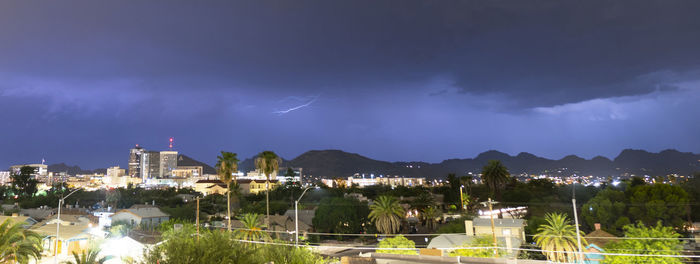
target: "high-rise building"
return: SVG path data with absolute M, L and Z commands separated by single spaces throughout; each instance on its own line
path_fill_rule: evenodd
M 161 151 L 160 154 L 160 170 L 159 177 L 162 178 L 167 178 L 172 176 L 172 171 L 173 169 L 177 169 L 177 162 L 178 152 L 176 151 Z
M 130 150 L 130 154 L 128 166 L 128 175 L 131 177 L 140 178 L 142 177 L 141 172 L 142 172 L 141 168 L 142 162 L 141 163 L 143 153 L 146 151 L 137 144 L 135 147 Z
M 160 152 L 156 151 L 143 151 L 141 159 L 141 179 L 144 181 L 148 179 L 157 178 L 160 176 Z

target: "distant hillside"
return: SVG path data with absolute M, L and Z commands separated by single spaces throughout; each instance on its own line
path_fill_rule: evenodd
M 70 175 L 83 174 L 104 173 L 106 173 L 106 168 L 101 168 L 93 170 L 84 170 L 80 168 L 80 167 L 76 165 L 72 166 L 67 165 L 64 163 L 59 163 L 57 164 L 52 164 L 47 166 L 49 172 L 65 172 Z
M 484 152 L 473 158 L 445 160 L 439 163 L 415 162 L 390 162 L 377 160 L 362 156 L 358 154 L 345 152 L 340 150 L 314 150 L 306 152 L 291 160 L 283 160 L 281 167 L 302 167 L 305 175 L 328 177 L 346 177 L 358 173 L 381 175 L 399 175 L 416 177 L 443 178 L 449 173 L 465 174 L 469 172 L 478 173 L 487 162 L 494 159 L 502 161 L 512 174 L 543 174 L 567 176 L 573 174 L 583 175 L 612 176 L 621 175 L 626 173 L 638 175 L 648 175 L 655 176 L 675 173 L 683 175 L 689 175 L 700 170 L 700 155 L 688 152 L 681 152 L 674 150 L 665 150 L 658 153 L 652 153 L 642 150 L 625 149 L 613 160 L 600 156 L 588 160 L 574 155 L 570 155 L 558 160 L 554 160 L 540 157 L 524 152 L 514 156 L 494 150 Z M 49 166 L 49 171 L 54 172 L 66 171 L 70 174 L 83 174 L 99 172 L 104 173 L 106 169 L 84 170 L 77 166 L 69 166 L 62 163 Z M 207 164 L 193 159 L 185 155 L 178 155 L 178 165 L 185 166 L 202 166 L 205 174 L 216 174 L 216 169 Z M 254 170 L 254 156 L 239 163 L 239 171 L 244 172 Z
M 48 165 L 48 172 L 66 172 L 70 175 L 83 174 L 88 174 L 99 173 L 106 174 L 106 168 L 102 168 L 93 170 L 85 170 L 76 165 L 72 166 L 67 165 L 63 163 Z M 178 157 L 178 166 L 203 166 L 203 173 L 208 174 L 216 174 L 216 170 L 211 166 L 207 164 L 193 159 L 185 155 L 181 154 Z M 123 168 L 127 170 L 129 168 Z
M 202 166 L 203 168 L 203 173 L 206 174 L 216 174 L 216 169 L 211 166 L 207 164 L 193 159 L 185 155 L 179 153 L 178 158 L 178 163 L 177 161 L 178 166 Z
M 599 156 L 589 159 L 585 159 L 574 155 L 570 155 L 558 160 L 547 159 L 524 152 L 514 156 L 494 150 L 483 152 L 474 158 L 445 160 L 439 163 L 415 162 L 389 162 L 371 159 L 357 154 L 336 150 L 311 150 L 289 161 L 284 161 L 282 166 L 303 167 L 305 175 L 332 177 L 345 177 L 358 173 L 381 175 L 398 175 L 433 178 L 442 178 L 449 173 L 465 174 L 469 172 L 478 173 L 487 162 L 494 159 L 502 161 L 512 174 L 543 174 L 567 176 L 572 174 L 604 176 L 620 175 L 626 173 L 641 175 L 664 175 L 674 173 L 687 175 L 700 170 L 700 155 L 691 153 L 679 152 L 675 150 L 666 150 L 659 153 L 652 153 L 641 150 L 624 150 L 613 160 Z M 252 157 L 242 162 L 239 167 L 244 171 L 252 170 L 254 166 Z

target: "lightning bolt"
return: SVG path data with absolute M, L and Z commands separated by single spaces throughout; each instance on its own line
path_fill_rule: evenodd
M 306 107 L 310 105 L 316 101 L 319 97 L 319 95 L 316 95 L 308 102 L 304 104 L 300 105 L 284 110 L 274 111 L 273 113 L 280 115 L 286 114 L 293 111 Z

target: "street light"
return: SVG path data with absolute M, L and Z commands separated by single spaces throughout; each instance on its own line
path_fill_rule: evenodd
M 65 199 L 80 189 L 75 189 L 75 190 L 71 192 L 67 195 L 60 199 L 59 200 L 57 214 L 57 219 L 56 238 L 54 250 L 54 264 L 58 263 L 57 262 L 58 246 L 59 237 L 60 223 L 60 215 L 62 204 L 63 204 Z
M 295 202 L 295 244 L 298 248 L 299 233 L 298 220 L 298 204 L 299 202 L 302 198 L 306 191 L 307 191 L 312 188 L 307 186 L 297 200 Z

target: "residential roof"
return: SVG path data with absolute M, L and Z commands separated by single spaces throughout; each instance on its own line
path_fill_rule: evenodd
M 4 223 L 5 221 L 9 219 L 11 221 L 15 223 L 19 223 L 24 222 L 29 226 L 33 225 L 37 223 L 37 221 L 30 217 L 26 216 L 0 216 L 0 224 Z
M 591 232 L 585 236 L 586 241 L 590 244 L 593 244 L 600 247 L 604 247 L 607 244 L 614 241 L 615 241 L 619 239 L 615 236 L 607 232 L 600 229 Z
M 21 209 L 19 214 L 29 216 L 39 221 L 47 218 L 52 215 L 56 213 L 56 209 L 54 208 L 33 208 L 29 209 Z
M 524 219 L 494 219 L 494 226 L 497 227 L 522 227 L 526 225 L 526 223 Z M 475 227 L 478 226 L 486 226 L 490 227 L 491 225 L 491 219 L 489 218 L 476 218 L 472 220 Z
M 159 208 L 155 207 L 140 207 L 138 208 L 134 208 L 124 209 L 117 212 L 113 215 L 110 217 L 113 217 L 121 213 L 130 213 L 141 218 L 147 218 L 164 217 L 168 217 L 169 215 L 161 211 Z
M 298 217 L 300 222 L 308 225 L 312 225 L 312 220 L 315 215 L 315 209 L 310 209 L 312 210 L 298 210 Z M 293 220 L 295 217 L 295 210 L 291 209 L 286 211 L 284 215 L 286 215 L 292 218 Z
M 435 248 L 439 249 L 459 247 L 465 244 L 465 243 L 473 241 L 477 236 L 471 236 L 460 234 L 442 234 L 432 239 L 426 248 Z M 499 246 L 503 246 L 507 245 L 506 239 L 510 239 L 511 247 L 514 248 L 520 248 L 523 241 L 516 237 L 501 237 L 497 237 L 497 243 Z M 509 253 L 506 257 L 512 256 L 513 254 L 517 255 L 518 251 L 514 251 L 513 253 Z
M 88 230 L 90 226 L 88 222 L 83 223 L 67 224 L 62 224 L 60 228 L 59 237 L 62 240 L 70 240 L 81 239 L 90 237 Z M 34 231 L 44 236 L 56 237 L 56 227 L 55 223 L 51 224 L 45 221 L 38 224 L 31 228 Z
M 240 184 L 248 184 L 252 182 L 259 183 L 263 183 L 267 180 L 263 179 L 239 179 L 236 181 Z M 279 181 L 280 180 L 272 179 L 268 181 L 271 183 L 275 183 Z
M 468 236 L 464 234 L 442 234 L 432 239 L 426 248 L 450 248 L 460 246 L 467 242 L 468 242 L 474 239 L 474 236 Z
M 217 179 L 218 180 L 199 180 L 195 183 L 197 184 L 201 184 L 212 183 L 212 184 L 223 183 L 223 182 Z

